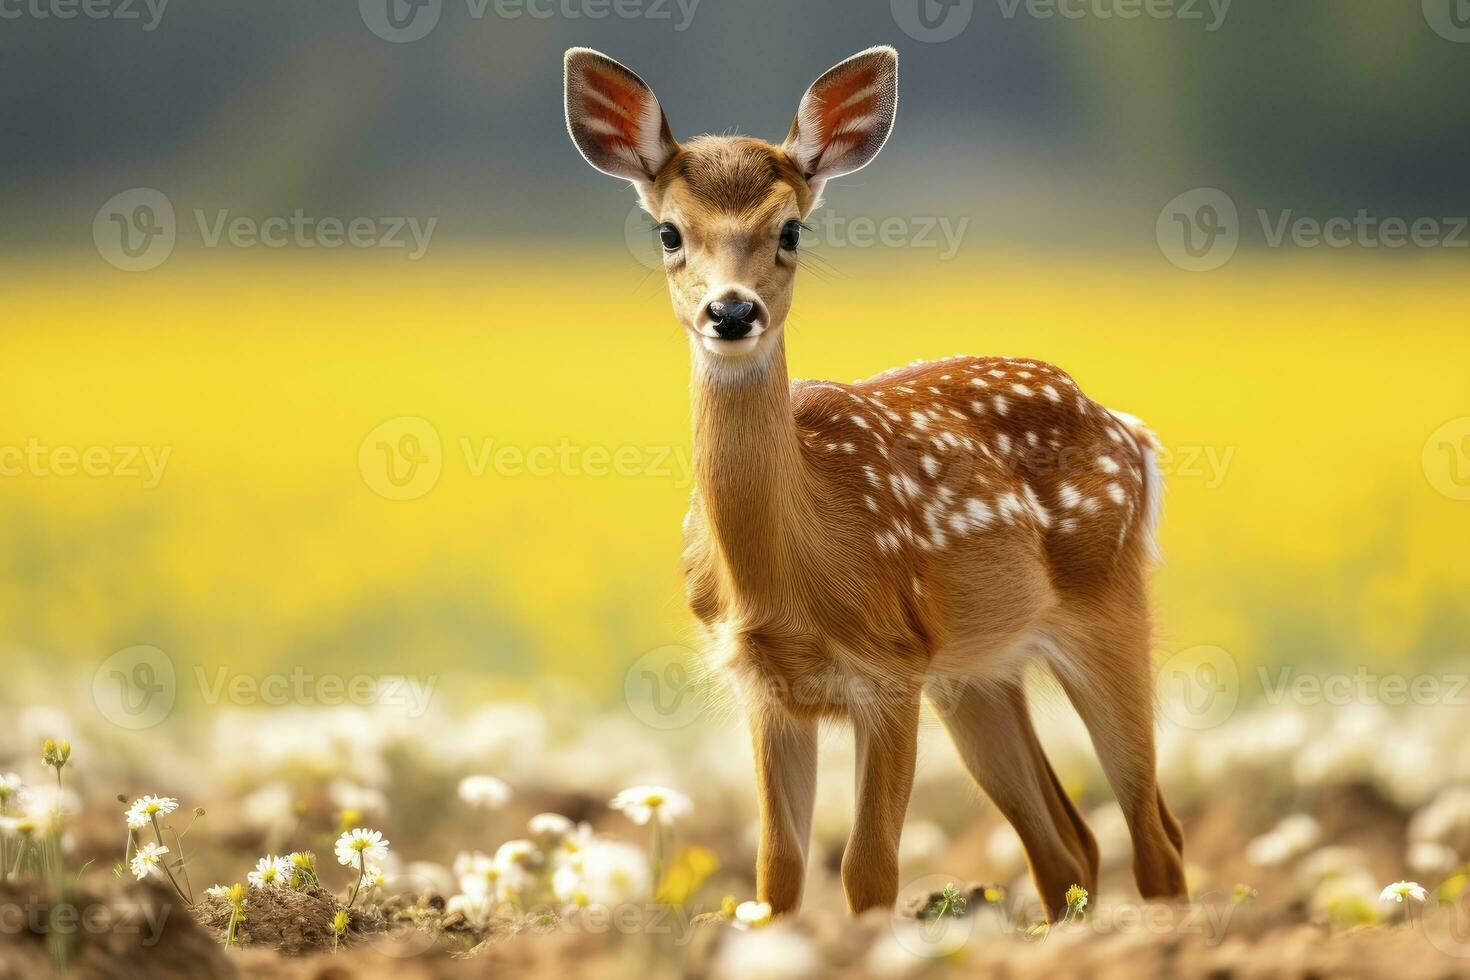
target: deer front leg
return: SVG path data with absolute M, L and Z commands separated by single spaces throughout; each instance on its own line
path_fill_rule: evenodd
M 856 809 L 854 827 L 842 860 L 842 879 L 850 910 L 855 914 L 876 906 L 892 906 L 898 892 L 898 847 L 913 780 L 915 766 L 919 704 L 917 695 L 898 704 L 887 704 L 871 715 L 856 715 L 853 720 L 856 750 Z
M 773 915 L 797 910 L 801 900 L 816 790 L 817 736 L 815 721 L 792 718 L 776 706 L 755 707 L 750 719 L 758 785 L 760 826 L 757 862 L 757 899 L 771 905 Z

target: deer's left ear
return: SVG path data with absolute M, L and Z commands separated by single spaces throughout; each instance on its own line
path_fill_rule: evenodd
M 822 184 L 829 179 L 859 170 L 874 158 L 892 130 L 897 104 L 897 51 L 890 46 L 877 46 L 859 53 L 835 65 L 814 82 L 802 98 L 783 147 L 819 197 Z
M 649 185 L 678 148 L 654 92 L 638 75 L 611 58 L 589 48 L 569 48 L 565 58 L 565 112 L 569 133 L 584 158 L 597 170 L 632 181 L 641 188 Z

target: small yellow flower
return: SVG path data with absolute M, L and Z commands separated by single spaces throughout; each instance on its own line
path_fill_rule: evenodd
M 332 928 L 335 935 L 339 937 L 345 935 L 350 923 L 350 912 L 346 909 L 339 909 L 334 915 L 332 921 Z
M 1075 884 L 1065 892 L 1065 900 L 1070 913 L 1080 913 L 1085 909 L 1089 896 L 1087 890 L 1079 885 Z
M 71 749 L 70 742 L 64 740 L 59 743 L 48 737 L 43 743 L 43 764 L 59 771 L 66 765 L 69 760 Z

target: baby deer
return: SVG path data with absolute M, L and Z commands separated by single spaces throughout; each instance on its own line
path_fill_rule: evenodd
M 874 47 L 833 66 L 805 92 L 783 144 L 708 135 L 677 143 L 653 92 L 633 71 L 595 51 L 575 47 L 565 55 L 565 106 L 570 136 L 593 168 L 630 181 L 657 224 L 673 306 L 692 348 L 696 487 L 686 521 L 684 561 L 689 603 L 706 630 L 713 662 L 732 678 L 748 710 L 759 784 L 758 896 L 780 913 L 797 908 L 802 892 L 814 801 L 818 721 L 849 718 L 857 749 L 855 825 L 842 861 L 842 883 L 853 912 L 893 903 L 898 889 L 898 843 L 913 780 L 921 694 L 934 704 L 972 775 L 1018 832 L 1049 917 L 1061 913 L 1070 884 L 1096 888 L 1097 845 L 1045 757 L 1028 715 L 1022 675 L 1029 663 L 1047 664 L 1082 717 L 1130 827 L 1135 878 L 1144 898 L 1183 898 L 1182 832 L 1156 786 L 1147 576 L 1162 488 L 1154 437 L 1133 418 L 1101 408 L 1059 368 L 1026 358 L 958 357 L 901 368 L 855 384 L 788 380 L 783 328 L 790 310 L 802 220 L 814 210 L 826 181 L 866 166 L 886 141 L 895 117 L 897 57 L 892 47 Z

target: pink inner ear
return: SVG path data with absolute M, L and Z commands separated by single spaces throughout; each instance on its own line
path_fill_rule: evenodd
M 636 159 L 640 142 L 640 129 L 645 109 L 645 92 L 612 72 L 589 66 L 584 73 L 584 85 L 590 97 L 584 97 L 582 105 L 584 116 L 604 125 L 590 127 L 590 133 L 609 154 L 620 154 L 631 152 Z
M 870 69 L 858 69 L 831 80 L 816 93 L 819 99 L 818 118 L 821 142 L 826 147 L 821 156 L 828 158 L 840 156 L 844 148 L 833 144 L 851 144 L 862 140 L 871 128 L 871 119 L 864 119 L 873 112 L 878 102 L 877 72 Z

